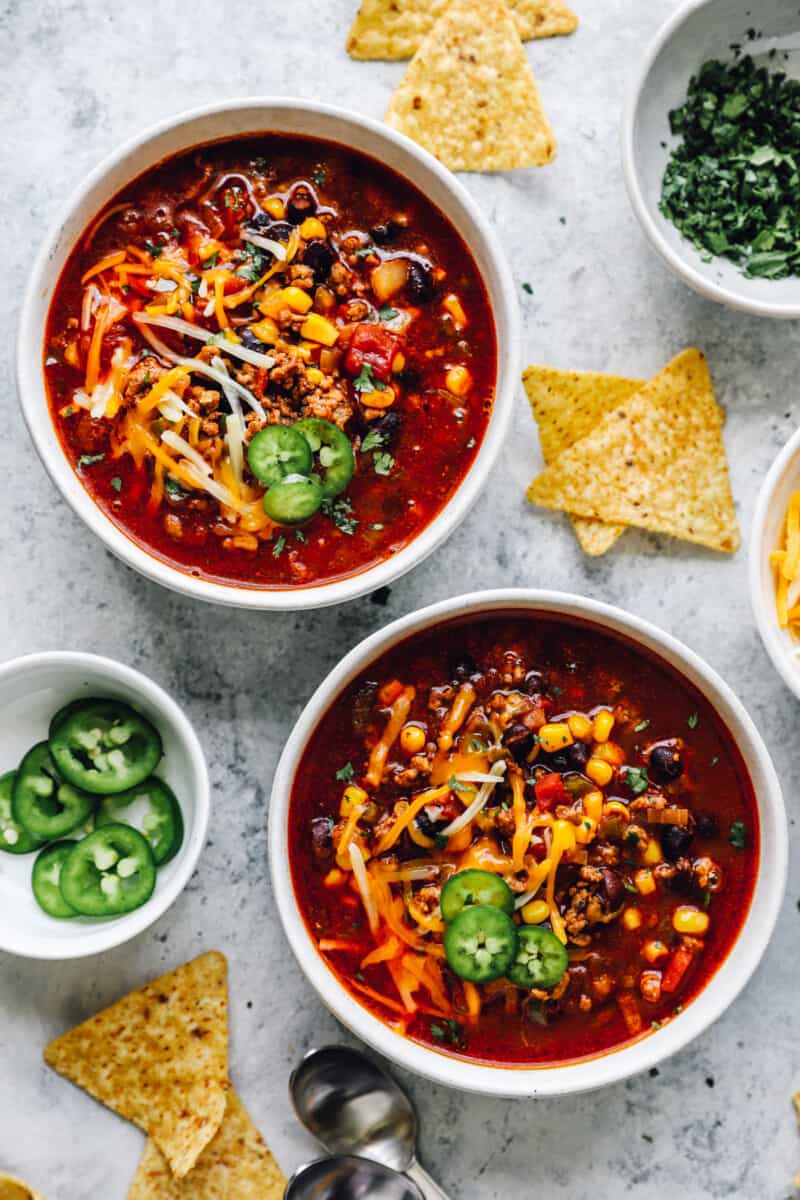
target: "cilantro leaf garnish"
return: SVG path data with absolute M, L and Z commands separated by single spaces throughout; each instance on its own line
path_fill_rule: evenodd
M 356 774 L 352 762 L 348 761 L 344 766 L 336 771 L 335 775 L 336 781 L 345 782 L 352 780 Z
M 121 477 L 117 475 L 111 479 L 111 487 L 118 493 L 120 493 L 123 485 Z
M 378 316 L 381 321 L 387 322 L 392 320 L 398 316 L 399 314 L 398 310 L 394 309 L 389 305 L 385 304 L 378 310 Z
M 280 557 L 286 545 L 286 537 L 280 534 L 273 545 L 272 556 L 276 558 Z
M 625 772 L 624 782 L 637 796 L 647 790 L 648 784 L 648 776 L 646 768 L 642 767 L 633 767 L 627 766 Z
M 689 729 L 694 730 L 697 726 L 699 722 L 699 715 L 695 712 L 690 715 L 687 719 L 687 725 Z
M 369 430 L 361 444 L 361 452 L 366 453 L 382 446 L 385 441 L 385 435 L 376 429 Z
M 361 393 L 368 393 L 379 390 L 378 386 L 375 380 L 373 369 L 369 363 L 363 363 L 360 374 L 353 381 L 354 388 Z
M 384 452 L 374 453 L 373 462 L 375 473 L 382 476 L 388 476 L 391 472 L 395 464 L 395 460 L 391 454 Z
M 213 268 L 217 263 L 219 255 L 219 250 L 214 250 L 210 256 L 201 262 L 201 268 L 204 270 Z
M 153 258 L 158 258 L 163 252 L 164 246 L 145 240 L 143 243 L 144 249 L 148 251 Z
M 90 466 L 103 461 L 105 457 L 105 453 L 99 453 L 95 454 L 84 454 L 79 457 L 77 461 L 77 464 L 79 468 Z
M 358 527 L 359 523 L 358 519 L 354 514 L 351 502 L 345 498 L 334 500 L 326 497 L 322 502 L 321 511 L 332 520 L 337 529 L 346 534 L 352 536 Z
M 729 834 L 729 842 L 736 850 L 743 850 L 747 842 L 747 829 L 745 823 L 740 820 L 736 820 L 730 825 Z

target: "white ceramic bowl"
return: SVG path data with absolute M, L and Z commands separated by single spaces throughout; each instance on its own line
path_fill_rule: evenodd
M 516 1097 L 559 1095 L 591 1089 L 620 1080 L 651 1067 L 683 1047 L 722 1014 L 745 985 L 758 964 L 772 934 L 784 893 L 787 867 L 787 826 L 780 785 L 765 745 L 741 703 L 722 679 L 691 650 L 654 626 L 619 609 L 585 598 L 557 592 L 511 589 L 465 595 L 431 606 L 394 622 L 355 647 L 326 678 L 303 711 L 281 757 L 273 785 L 269 821 L 271 875 L 282 923 L 300 966 L 326 1005 L 351 1031 L 395 1063 L 439 1083 L 480 1094 Z M 585 620 L 622 635 L 658 655 L 696 686 L 713 706 L 736 741 L 750 775 L 757 798 L 761 836 L 760 862 L 752 902 L 741 932 L 725 960 L 701 992 L 681 1014 L 640 1041 L 575 1064 L 511 1069 L 466 1062 L 410 1041 L 389 1028 L 353 998 L 333 974 L 318 951 L 298 907 L 289 868 L 288 825 L 289 802 L 295 772 L 312 732 L 335 699 L 365 667 L 410 635 L 457 616 L 513 611 L 552 612 Z
M 785 318 L 800 317 L 800 278 L 794 277 L 776 281 L 746 278 L 729 260 L 717 257 L 705 263 L 697 250 L 661 213 L 658 207 L 663 176 L 671 148 L 679 141 L 670 133 L 669 112 L 685 100 L 690 79 L 708 58 L 732 61 L 731 43 L 741 43 L 744 51 L 758 59 L 772 49 L 794 48 L 800 28 L 800 13 L 796 4 L 784 0 L 686 0 L 664 24 L 644 54 L 628 92 L 623 114 L 622 149 L 624 173 L 632 207 L 651 244 L 676 274 L 701 295 L 755 315 Z M 797 72 L 798 57 L 795 51 L 786 62 L 780 56 L 770 67 L 792 74 Z M 746 33 L 755 26 L 762 36 L 751 42 Z
M 131 667 L 107 658 L 79 652 L 46 652 L 15 659 L 0 665 L 0 774 L 16 767 L 30 746 L 46 738 L 50 719 L 69 700 L 95 696 L 115 698 L 130 704 L 153 722 L 163 738 L 164 756 L 156 772 L 170 784 L 181 805 L 185 828 L 183 845 L 174 859 L 159 869 L 155 892 L 146 904 L 128 915 L 105 919 L 76 918 L 62 921 L 48 917 L 35 903 L 30 880 L 35 854 L 23 855 L 0 853 L 0 949 L 25 957 L 43 959 L 72 959 L 94 954 L 121 945 L 150 926 L 167 910 L 191 878 L 206 839 L 210 805 L 210 786 L 204 755 L 195 731 L 181 708 L 156 684 Z
M 789 688 L 800 698 L 800 656 L 797 652 L 799 645 L 788 631 L 780 627 L 777 619 L 774 571 L 769 562 L 770 555 L 781 543 L 786 512 L 791 494 L 800 488 L 800 428 L 785 445 L 773 463 L 761 487 L 751 528 L 748 565 L 751 606 L 759 633 L 773 664 Z
M 303 100 L 259 98 L 225 102 L 172 117 L 123 145 L 100 164 L 72 196 L 64 214 L 46 238 L 34 265 L 22 307 L 17 348 L 17 385 L 24 417 L 41 460 L 61 493 L 87 525 L 114 554 L 152 580 L 195 598 L 234 606 L 268 610 L 307 609 L 344 602 L 388 584 L 423 560 L 455 530 L 479 494 L 504 442 L 520 372 L 520 337 L 518 308 L 511 276 L 493 228 L 460 182 L 434 158 L 408 138 L 371 119 L 333 107 Z M 312 587 L 269 591 L 201 580 L 154 557 L 127 537 L 95 504 L 66 459 L 50 417 L 42 370 L 44 329 L 53 292 L 68 255 L 85 228 L 122 187 L 162 159 L 208 141 L 260 132 L 299 133 L 341 143 L 374 157 L 408 179 L 449 218 L 470 249 L 488 291 L 497 332 L 498 370 L 494 408 L 479 453 L 460 485 L 438 516 L 400 553 L 353 577 Z

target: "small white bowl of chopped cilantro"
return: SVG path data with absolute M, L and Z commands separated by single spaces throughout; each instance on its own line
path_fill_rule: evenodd
M 633 208 L 650 242 L 670 267 L 692 288 L 706 297 L 753 314 L 781 318 L 800 318 L 800 73 L 800 8 L 777 0 L 764 0 L 757 6 L 750 0 L 687 0 L 661 29 L 647 51 L 630 89 L 623 116 L 622 143 L 625 178 Z

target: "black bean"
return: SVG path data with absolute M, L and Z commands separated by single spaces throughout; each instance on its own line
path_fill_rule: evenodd
M 624 887 L 622 880 L 616 872 L 606 868 L 602 870 L 603 880 L 603 884 L 609 907 L 612 910 L 618 906 L 621 902 L 623 897 Z
M 260 212 L 248 222 L 248 226 L 257 232 L 278 242 L 287 242 L 292 233 L 292 225 L 285 221 L 277 221 L 264 212 Z M 242 239 L 247 240 L 245 232 Z
M 552 772 L 563 773 L 572 769 L 568 749 L 545 755 L 541 755 L 537 761 L 542 765 L 547 767 Z
M 242 344 L 245 348 L 263 352 L 264 350 L 264 344 L 256 336 L 249 327 L 239 328 L 237 332 Z
M 331 849 L 332 845 L 332 839 L 333 821 L 328 817 L 321 816 L 312 818 L 310 826 L 312 845 L 317 854 L 321 854 Z
M 530 670 L 526 676 L 523 685 L 523 690 L 527 693 L 533 695 L 542 695 L 546 693 L 548 685 L 548 678 L 544 672 L 537 670 Z
M 466 651 L 455 656 L 451 656 L 448 662 L 448 672 L 451 679 L 456 679 L 465 680 L 469 678 L 477 672 L 477 665 L 473 657 Z
M 687 828 L 675 825 L 669 825 L 664 828 L 660 838 L 662 851 L 666 859 L 674 862 L 686 855 L 692 839 L 692 832 Z
M 699 836 L 706 838 L 712 838 L 719 835 L 719 826 L 716 817 L 710 814 L 701 814 L 696 817 L 696 830 Z
M 310 189 L 300 183 L 292 192 L 287 202 L 286 209 L 287 218 L 294 225 L 299 225 L 308 217 L 313 215 L 316 211 L 316 201 Z
M 591 756 L 591 750 L 588 744 L 584 742 L 578 741 L 568 748 L 567 754 L 570 764 L 574 770 L 581 772 L 583 771 Z
M 653 748 L 650 754 L 650 767 L 653 778 L 658 782 L 668 783 L 676 779 L 681 775 L 683 768 L 681 756 L 676 747 L 667 745 L 658 745 Z
M 370 233 L 374 241 L 379 244 L 383 244 L 397 237 L 403 228 L 396 222 L 390 219 L 375 226 L 370 229 Z
M 390 409 L 384 416 L 377 420 L 370 423 L 369 428 L 380 433 L 383 439 L 381 444 L 381 448 L 386 449 L 390 448 L 399 433 L 402 423 L 400 414 L 395 409 Z
M 418 814 L 416 818 L 417 827 L 423 835 L 430 838 L 434 838 L 438 832 L 448 824 L 448 820 L 443 818 L 441 806 L 431 805 L 422 809 Z
M 426 303 L 433 299 L 436 291 L 432 268 L 428 264 L 424 264 L 414 260 L 410 260 L 408 270 L 406 289 L 409 298 L 416 303 Z
M 336 259 L 336 254 L 329 242 L 322 239 L 312 239 L 306 244 L 303 254 L 303 262 L 314 271 L 315 280 L 320 283 L 324 282 L 328 279 L 332 267 Z
M 524 763 L 533 748 L 534 742 L 534 734 L 522 724 L 513 724 L 505 736 L 505 741 L 515 760 L 519 763 Z

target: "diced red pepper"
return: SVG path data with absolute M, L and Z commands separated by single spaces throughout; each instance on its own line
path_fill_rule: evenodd
M 680 945 L 673 953 L 663 974 L 662 983 L 662 992 L 671 993 L 677 990 L 694 959 L 694 951 L 686 945 Z
M 544 776 L 537 781 L 534 787 L 537 805 L 541 812 L 548 812 L 553 810 L 556 806 L 569 804 L 570 799 L 560 775 L 556 773 L 551 773 Z
M 391 377 L 392 365 L 399 348 L 398 338 L 388 330 L 374 323 L 360 323 L 355 328 L 344 363 L 345 370 L 356 378 L 361 372 L 365 364 L 370 366 L 375 376 L 385 382 Z
M 617 1003 L 624 1020 L 628 1034 L 633 1037 L 643 1032 L 644 1028 L 644 1022 L 635 997 L 631 992 L 621 992 L 617 997 Z

